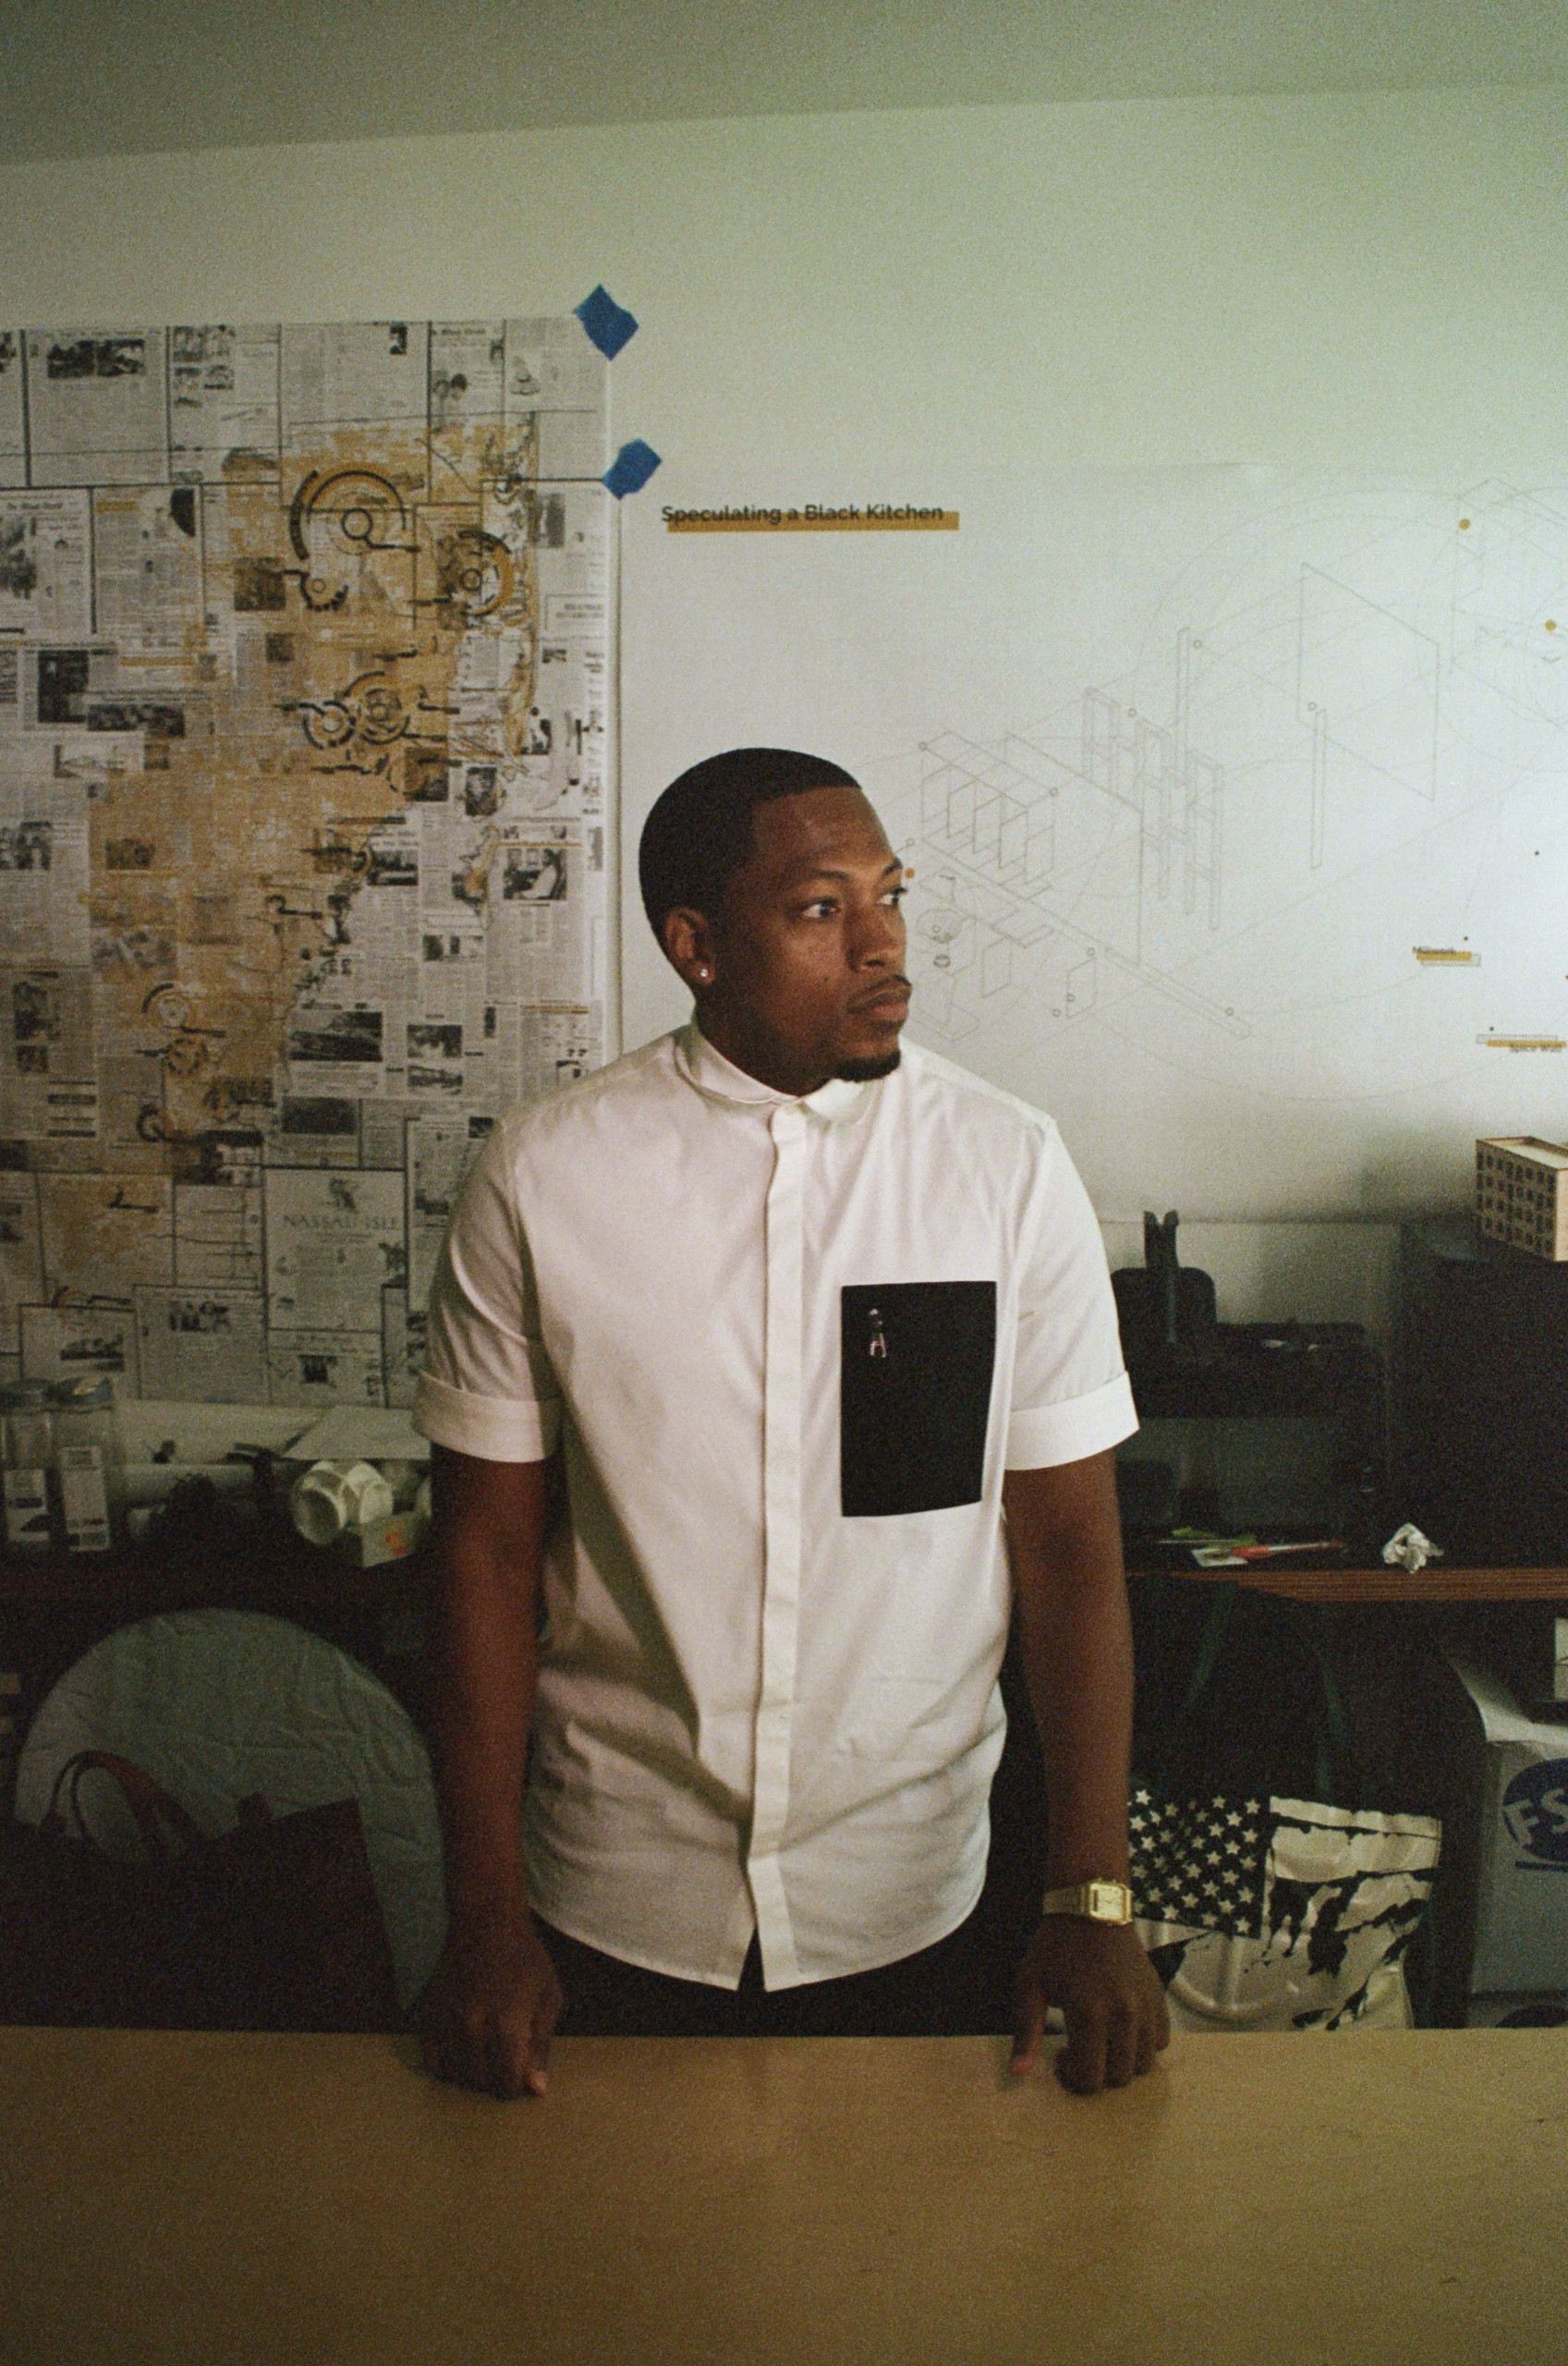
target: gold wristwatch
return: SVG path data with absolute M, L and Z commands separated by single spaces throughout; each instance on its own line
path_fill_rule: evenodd
M 1042 1915 L 1066 1915 L 1115 1923 L 1129 1923 L 1133 1919 L 1133 1895 L 1127 1884 L 1116 1881 L 1098 1880 L 1046 1891 L 1041 1903 Z

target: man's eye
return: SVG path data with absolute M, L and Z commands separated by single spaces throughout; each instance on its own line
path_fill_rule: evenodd
M 810 918 L 824 918 L 830 916 L 836 908 L 833 900 L 829 898 L 821 898 L 813 901 L 804 908 L 804 916 Z
M 884 900 L 895 907 L 901 906 L 908 892 L 907 887 L 902 884 L 888 890 Z

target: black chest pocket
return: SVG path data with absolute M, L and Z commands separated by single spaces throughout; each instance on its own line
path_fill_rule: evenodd
M 982 1495 L 986 1435 L 995 1354 L 996 1284 L 988 1280 L 847 1287 L 842 1290 L 841 1395 L 841 1503 L 845 1517 L 875 1517 L 931 1511 L 978 1502 Z

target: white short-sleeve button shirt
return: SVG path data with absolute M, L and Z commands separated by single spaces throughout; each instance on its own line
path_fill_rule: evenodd
M 415 1419 L 431 1440 L 481 1459 L 536 1460 L 562 1445 L 571 1513 L 546 1547 L 546 1615 L 524 1834 L 530 1896 L 546 1921 L 618 1958 L 677 1976 L 733 1988 L 755 1929 L 770 1989 L 869 1970 L 937 1942 L 966 1919 L 981 1889 L 989 1838 L 987 1799 L 1005 1723 L 996 1684 L 1011 1603 L 1000 1505 L 1003 1470 L 1069 1462 L 1111 1446 L 1136 1429 L 1102 1247 L 1091 1207 L 1051 1121 L 911 1043 L 889 1077 L 788 1099 L 734 1067 L 690 1025 L 511 1118 L 492 1137 L 464 1189 L 431 1299 L 429 1357 Z

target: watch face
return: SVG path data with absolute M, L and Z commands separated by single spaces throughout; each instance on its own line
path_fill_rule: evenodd
M 1046 1893 L 1042 1909 L 1046 1913 L 1063 1913 L 1106 1921 L 1127 1923 L 1134 1919 L 1131 1889 L 1118 1882 L 1090 1882 Z

